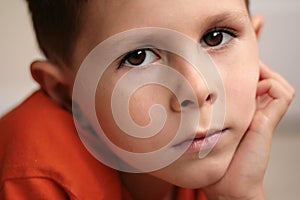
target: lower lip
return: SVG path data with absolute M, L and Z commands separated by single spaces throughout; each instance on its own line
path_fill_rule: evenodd
M 193 141 L 187 141 L 181 144 L 180 146 L 185 148 L 188 146 L 187 150 L 185 151 L 188 153 L 192 153 L 206 151 L 212 150 L 217 143 L 220 138 L 221 134 L 225 132 L 224 131 L 220 131 L 211 135 L 206 137 L 207 138 L 201 138 L 197 139 L 196 137 Z

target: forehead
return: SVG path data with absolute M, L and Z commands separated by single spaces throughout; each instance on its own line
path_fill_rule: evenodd
M 81 35 L 78 42 L 81 47 L 86 47 L 89 51 L 96 45 L 111 36 L 117 33 L 134 28 L 147 27 L 159 27 L 172 29 L 191 36 L 192 38 L 199 37 L 204 28 L 215 28 L 206 26 L 228 20 L 248 20 L 248 11 L 244 0 L 160 0 L 92 0 L 87 2 L 83 15 L 85 22 L 81 28 Z
M 83 31 L 93 29 L 93 33 L 97 28 L 97 32 L 104 36 L 108 36 L 119 32 L 133 28 L 150 26 L 170 28 L 173 29 L 178 29 L 183 24 L 188 25 L 192 28 L 195 22 L 199 22 L 200 25 L 212 16 L 224 13 L 228 16 L 229 14 L 234 15 L 246 15 L 248 14 L 245 2 L 244 0 L 162 0 L 91 0 L 88 4 L 85 10 L 86 25 L 83 29 Z M 239 20 L 241 16 L 232 16 Z

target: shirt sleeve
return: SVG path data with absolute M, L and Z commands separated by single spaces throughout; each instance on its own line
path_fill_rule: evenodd
M 0 189 L 0 199 L 3 200 L 33 200 L 31 199 L 40 200 L 62 200 L 71 199 L 73 200 L 77 198 L 71 197 L 70 197 L 66 191 L 63 188 L 53 181 L 49 179 L 45 178 L 21 178 L 19 179 L 12 179 L 4 181 Z

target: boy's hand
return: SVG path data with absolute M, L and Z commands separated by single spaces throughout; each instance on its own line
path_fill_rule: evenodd
M 260 80 L 257 89 L 257 109 L 252 120 L 252 121 L 239 146 L 228 169 L 223 178 L 216 183 L 204 189 L 209 199 L 215 200 L 220 199 L 228 199 L 233 200 L 237 199 L 246 200 L 252 200 L 265 199 L 265 196 L 263 186 L 263 180 L 270 153 L 273 131 L 286 111 L 293 98 L 295 92 L 291 85 L 278 74 L 273 71 L 262 63 L 261 62 L 260 73 Z

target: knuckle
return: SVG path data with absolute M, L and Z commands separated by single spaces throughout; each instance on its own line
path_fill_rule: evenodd
M 294 98 L 296 94 L 296 92 L 294 88 L 292 88 L 292 93 L 291 91 L 292 98 Z
M 290 102 L 291 103 L 295 96 L 295 91 L 293 88 L 292 90 L 287 97 L 286 100 L 289 106 Z

